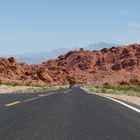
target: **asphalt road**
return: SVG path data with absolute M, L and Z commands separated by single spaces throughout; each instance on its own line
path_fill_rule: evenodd
M 0 140 L 140 140 L 140 114 L 122 105 L 105 98 L 94 95 L 88 94 L 81 89 L 77 87 L 70 90 L 61 90 L 41 93 L 29 94 L 0 95 Z

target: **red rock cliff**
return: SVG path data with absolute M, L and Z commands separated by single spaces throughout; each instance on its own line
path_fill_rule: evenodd
M 67 84 L 72 82 L 78 84 L 101 84 L 108 83 L 113 85 L 118 84 L 132 80 L 140 80 L 140 44 L 133 44 L 127 46 L 117 47 L 113 47 L 109 49 L 105 48 L 99 51 L 86 51 L 82 49 L 78 51 L 72 51 L 64 55 L 62 55 L 55 59 L 44 62 L 40 65 L 29 65 L 22 63 L 17 63 L 14 58 L 10 58 L 6 59 L 4 58 L 0 58 L 0 78 L 1 82 L 27 84 L 41 85 L 48 84 Z

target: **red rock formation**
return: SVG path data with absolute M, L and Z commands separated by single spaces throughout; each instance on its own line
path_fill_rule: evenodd
M 54 59 L 44 62 L 40 65 L 29 65 L 22 63 L 17 63 L 15 59 L 11 57 L 7 59 L 3 58 L 0 58 L 0 78 L 1 82 L 6 83 L 30 84 L 36 85 L 55 84 L 66 84 L 70 83 L 83 84 L 107 84 L 118 85 L 116 84 L 127 82 L 131 80 L 140 80 L 140 44 L 133 44 L 127 46 L 117 47 L 113 47 L 109 49 L 105 48 L 100 51 L 86 51 L 82 49 L 78 51 L 72 51 L 64 55 L 59 56 L 57 59 Z

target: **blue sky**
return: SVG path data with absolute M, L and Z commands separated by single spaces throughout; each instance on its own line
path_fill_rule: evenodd
M 84 47 L 88 45 L 88 44 L 101 42 L 114 43 L 124 44 L 135 43 L 140 43 L 140 4 L 140 0 L 1 0 L 0 3 L 0 55 L 9 54 L 17 54 L 31 52 L 35 53 L 38 52 L 47 51 L 63 47 L 67 48 L 74 47 Z

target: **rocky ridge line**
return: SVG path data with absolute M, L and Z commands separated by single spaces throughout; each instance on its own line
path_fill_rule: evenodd
M 67 84 L 71 83 L 80 84 L 107 84 L 116 85 L 126 83 L 131 80 L 135 80 L 140 81 L 140 44 L 130 44 L 132 45 L 117 47 L 113 47 L 109 49 L 105 48 L 99 51 L 88 51 L 81 49 L 78 51 L 72 51 L 60 56 L 56 59 L 52 59 L 42 63 L 38 65 L 30 65 L 23 63 L 18 63 L 13 57 L 9 58 L 0 58 L 0 83 L 15 84 L 38 85 L 55 84 L 53 85 L 60 84 Z

